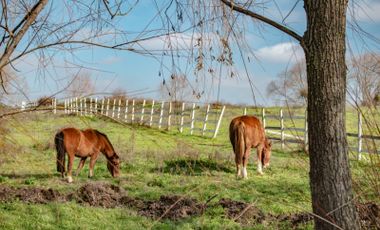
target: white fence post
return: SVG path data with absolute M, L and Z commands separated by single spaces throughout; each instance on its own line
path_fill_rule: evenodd
M 170 130 L 171 120 L 172 105 L 172 102 L 169 102 L 168 116 L 167 121 L 167 130 Z
M 361 151 L 362 153 L 362 116 L 359 110 L 358 113 L 358 160 L 361 160 L 362 156 Z
M 126 106 L 125 111 L 124 118 L 125 122 L 127 122 L 128 114 L 128 104 L 129 100 L 126 100 L 125 108 Z
M 194 134 L 193 133 L 194 128 L 195 116 L 195 103 L 192 104 L 191 120 L 190 131 L 190 135 Z
M 118 108 L 117 120 L 118 119 L 120 119 L 121 103 L 121 99 L 119 99 Z
M 78 105 L 78 99 L 76 96 L 75 101 L 75 109 L 78 116 L 79 114 L 79 105 L 78 107 L 79 103 Z
M 153 122 L 153 118 L 154 112 L 155 101 L 153 100 L 152 99 L 152 103 L 150 117 L 149 126 L 151 127 Z
M 80 116 L 83 116 L 83 98 L 80 98 Z
M 265 133 L 266 131 L 266 118 L 265 113 L 265 109 L 263 106 L 262 111 L 262 123 Z
M 134 117 L 135 107 L 135 101 L 133 98 L 132 104 L 131 119 L 131 123 L 135 122 L 134 121 Z
M 165 102 L 163 100 L 161 103 L 160 115 L 158 125 L 158 129 L 160 129 L 162 124 L 164 110 L 164 106 Z
M 144 98 L 141 111 L 140 120 L 140 125 L 142 125 L 144 120 L 144 116 L 145 108 L 146 101 Z
M 284 149 L 284 124 L 283 111 L 284 110 L 280 109 L 280 120 L 281 136 L 281 149 Z
M 91 96 L 89 104 L 90 103 L 89 105 L 90 115 L 91 117 L 93 114 L 93 99 Z
M 247 115 L 247 108 L 245 106 L 244 110 L 243 115 Z
M 103 98 L 101 104 L 101 111 L 100 112 L 102 116 L 104 114 L 104 110 L 105 98 Z
M 115 112 L 116 103 L 116 99 L 114 99 L 113 102 L 112 116 L 112 118 L 114 118 Z
M 216 127 L 214 133 L 213 137 L 214 139 L 217 135 L 218 133 L 218 129 L 219 130 L 223 115 L 225 110 L 225 105 L 224 107 L 223 105 L 222 110 L 219 116 Z
M 107 102 L 105 114 L 107 116 L 108 116 L 109 110 L 110 99 L 108 97 Z
M 52 99 L 54 100 L 54 110 L 53 111 L 55 115 L 57 112 L 57 99 L 56 98 Z
M 26 108 L 26 103 L 27 102 L 23 101 L 21 103 L 21 111 L 24 111 Z
M 183 131 L 184 116 L 185 107 L 185 103 L 183 101 L 182 106 L 181 112 L 180 127 L 180 133 L 184 132 Z
M 83 98 L 84 104 L 84 114 L 87 115 L 87 104 L 86 106 L 87 102 L 87 98 L 85 98 L 87 97 Z
M 202 136 L 204 136 L 206 130 L 208 118 L 210 107 L 210 105 L 208 104 L 206 112 L 204 121 L 202 131 Z

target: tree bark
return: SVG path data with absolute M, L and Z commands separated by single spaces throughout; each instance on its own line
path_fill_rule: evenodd
M 308 84 L 308 116 L 310 167 L 310 181 L 313 212 L 326 220 L 315 218 L 315 229 L 336 229 L 333 224 L 344 229 L 359 229 L 359 224 L 355 206 L 352 199 L 352 184 L 348 158 L 348 149 L 345 124 L 346 84 L 345 41 L 347 0 L 304 0 L 307 17 L 307 27 L 302 44 L 305 52 Z

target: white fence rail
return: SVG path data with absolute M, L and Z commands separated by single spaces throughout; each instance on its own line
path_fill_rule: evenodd
M 307 115 L 305 110 L 305 115 L 301 116 L 296 115 L 292 115 L 284 116 L 283 109 L 279 109 L 278 115 L 266 115 L 266 111 L 265 108 L 262 108 L 261 114 L 251 114 L 261 118 L 261 120 L 267 134 L 271 134 L 270 139 L 280 142 L 282 148 L 284 148 L 285 143 L 297 143 L 304 144 L 305 147 L 307 147 L 308 141 L 308 134 Z M 349 149 L 358 153 L 358 159 L 360 160 L 362 157 L 362 153 L 375 153 L 380 154 L 379 145 L 380 147 L 380 136 L 372 135 L 363 135 L 362 113 L 358 112 L 357 133 L 347 133 L 347 137 L 356 138 L 356 144 L 351 143 Z M 296 120 L 303 120 L 303 127 L 286 127 L 284 124 L 286 120 L 291 120 L 294 125 Z M 367 149 L 363 148 L 363 141 L 372 142 L 368 145 L 367 143 Z M 268 126 L 270 119 L 272 124 L 278 122 L 279 126 Z M 247 108 L 243 108 L 243 114 L 247 114 Z
M 145 100 L 127 99 L 129 100 L 113 99 L 83 98 L 72 98 L 63 100 L 64 110 L 64 114 L 75 114 L 81 116 L 87 116 L 100 115 L 109 117 L 123 123 L 143 125 L 160 129 L 172 130 L 176 130 L 182 133 L 186 133 L 214 138 L 217 136 L 225 109 L 225 106 L 217 107 L 212 108 L 210 105 L 201 105 L 193 103 L 177 102 L 170 102 L 162 101 L 158 103 L 154 100 Z M 56 99 L 52 104 L 54 112 L 56 112 Z

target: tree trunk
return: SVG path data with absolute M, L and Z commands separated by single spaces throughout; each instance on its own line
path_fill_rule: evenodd
M 307 29 L 304 35 L 302 45 L 305 51 L 308 83 L 308 117 L 310 164 L 310 182 L 312 197 L 313 212 L 322 218 L 315 218 L 315 229 L 336 229 L 335 225 L 345 229 L 359 229 L 359 224 L 355 206 L 352 200 L 352 184 L 348 158 L 348 148 L 346 136 L 345 119 L 346 89 L 345 36 L 346 26 L 346 12 L 348 0 L 304 0 L 307 17 Z

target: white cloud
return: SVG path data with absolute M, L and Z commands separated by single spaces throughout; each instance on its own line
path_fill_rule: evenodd
M 136 47 L 137 49 L 142 48 L 148 50 L 167 50 L 174 49 L 172 50 L 181 49 L 190 49 L 194 44 L 195 43 L 198 36 L 197 35 L 191 36 L 190 35 L 177 33 L 172 33 L 174 34 L 160 36 L 150 39 L 137 42 L 138 44 L 138 48 Z
M 256 57 L 261 60 L 266 61 L 268 61 L 274 63 L 292 63 L 303 57 L 303 52 L 301 48 L 298 44 L 290 42 L 286 42 L 288 43 L 281 43 L 271 46 L 263 47 L 259 49 L 255 52 Z

